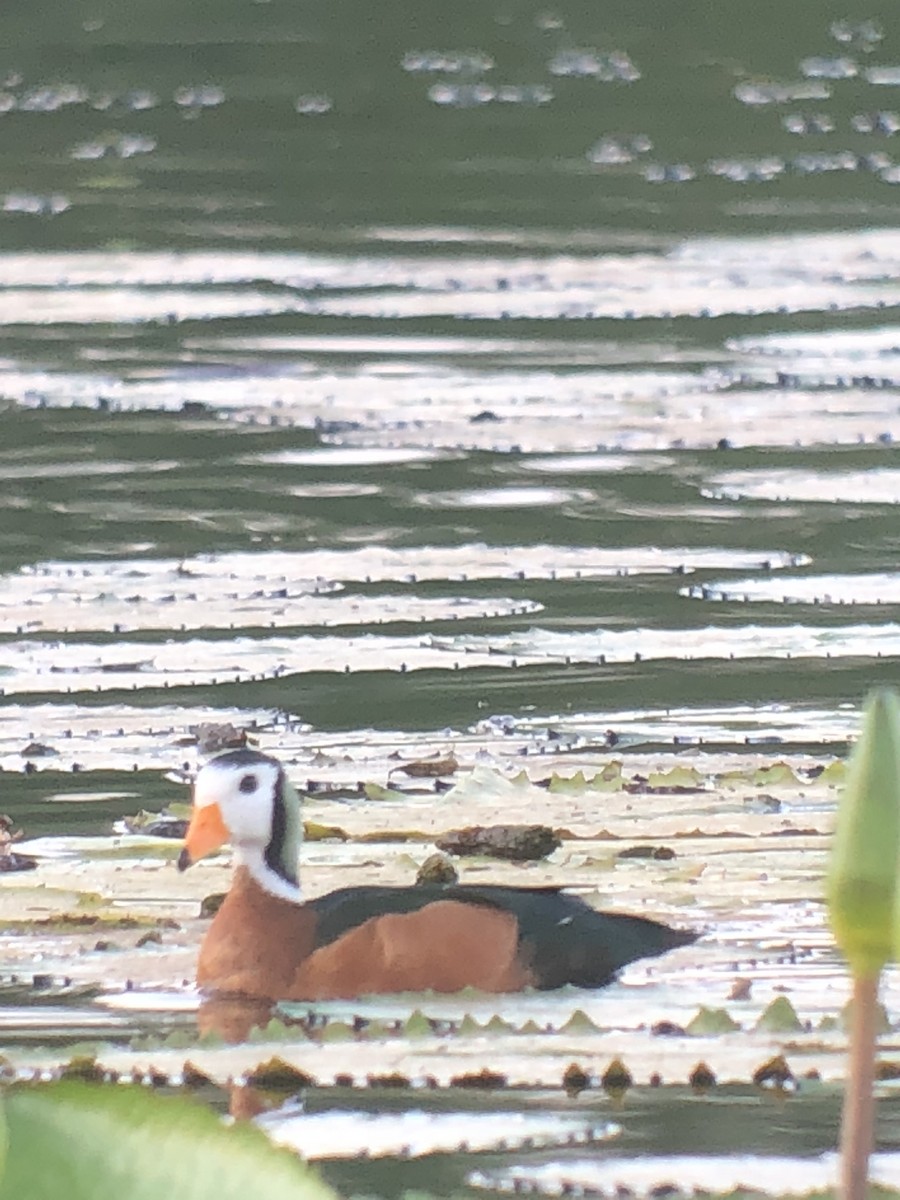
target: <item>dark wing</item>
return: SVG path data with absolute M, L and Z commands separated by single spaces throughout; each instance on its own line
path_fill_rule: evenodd
M 676 929 L 650 919 L 624 914 L 599 912 L 578 897 L 553 888 L 518 888 L 470 885 L 448 886 L 437 885 L 409 887 L 364 886 L 340 889 L 308 902 L 317 914 L 316 948 L 324 946 L 371 918 L 391 913 L 411 913 L 441 899 L 500 909 L 513 915 L 518 920 L 520 961 L 532 972 L 538 988 L 551 989 L 570 984 L 587 988 L 599 987 L 611 981 L 622 967 L 637 959 L 660 955 L 669 950 L 693 942 L 699 936 L 692 931 Z
M 441 885 L 415 887 L 367 886 L 363 885 L 338 889 L 307 902 L 307 906 L 315 910 L 317 918 L 315 945 L 317 949 L 330 943 L 371 918 L 391 914 L 400 914 L 413 912 L 438 899 L 447 899 L 446 890 Z
M 653 920 L 633 915 L 597 911 L 573 897 L 561 895 L 555 901 L 538 905 L 531 902 L 519 915 L 520 956 L 533 973 L 538 988 L 549 989 L 571 984 L 586 988 L 596 988 L 611 982 L 623 967 L 638 959 L 657 956 L 675 948 L 695 941 L 698 935 L 692 931 L 674 928 Z

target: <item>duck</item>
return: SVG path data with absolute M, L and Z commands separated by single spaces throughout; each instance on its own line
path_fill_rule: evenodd
M 305 899 L 297 876 L 302 829 L 300 798 L 278 759 L 248 747 L 220 753 L 201 767 L 195 779 L 192 811 L 178 865 L 181 871 L 230 842 L 236 864 L 230 888 L 202 941 L 195 978 L 204 995 L 249 997 L 261 1002 L 346 1000 L 372 994 L 423 992 L 454 993 L 470 987 L 491 994 L 564 987 L 599 988 L 613 981 L 624 965 L 692 943 L 698 935 L 643 916 L 596 910 L 582 898 L 555 887 L 518 887 L 487 884 L 353 885 Z

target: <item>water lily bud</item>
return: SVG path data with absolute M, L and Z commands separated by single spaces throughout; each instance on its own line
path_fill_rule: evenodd
M 874 693 L 866 706 L 861 733 L 849 759 L 846 783 L 839 806 L 827 882 L 827 896 L 833 934 L 855 975 L 876 975 L 895 954 L 900 924 L 898 877 L 900 866 L 900 700 L 895 692 L 884 689 Z

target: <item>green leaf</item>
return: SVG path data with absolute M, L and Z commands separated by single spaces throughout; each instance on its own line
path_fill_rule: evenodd
M 618 792 L 624 789 L 623 764 L 618 760 L 612 760 L 593 776 L 590 782 L 590 790 L 605 792 Z
M 667 771 L 655 771 L 650 773 L 648 777 L 648 786 L 655 788 L 676 788 L 701 789 L 706 786 L 707 779 L 694 767 L 677 764 Z
M 352 1040 L 355 1036 L 353 1028 L 347 1022 L 336 1020 L 329 1020 L 322 1030 L 319 1036 L 320 1041 L 327 1043 L 343 1042 Z
M 164 815 L 187 820 L 191 818 L 193 810 L 193 804 L 189 802 L 172 801 L 165 806 Z
M 848 763 L 846 784 L 839 806 L 826 888 L 832 931 L 854 974 L 862 976 L 877 974 L 895 954 L 898 861 L 900 857 L 900 701 L 895 693 L 886 689 L 875 692 L 865 710 L 861 732 Z
M 309 820 L 303 822 L 304 840 L 308 842 L 329 841 L 337 841 L 346 842 L 350 836 L 341 827 L 324 824 Z
M 410 1038 L 431 1036 L 433 1032 L 432 1026 L 428 1019 L 420 1009 L 416 1009 L 410 1015 L 404 1023 L 403 1030 L 405 1036 Z
M 686 1027 L 686 1032 L 692 1036 L 704 1036 L 732 1032 L 740 1028 L 739 1023 L 735 1021 L 725 1009 L 717 1009 L 701 1006 L 698 1011 Z
M 227 1128 L 207 1107 L 181 1097 L 161 1097 L 132 1086 L 96 1086 L 73 1082 L 36 1086 L 16 1086 L 5 1093 L 8 1146 L 5 1172 L 0 1183 L 0 1200 L 171 1200 L 172 1196 L 201 1200 L 288 1200 L 336 1200 L 333 1192 L 292 1153 L 275 1148 L 256 1127 L 239 1123 Z
M 757 1032 L 768 1032 L 783 1033 L 803 1031 L 804 1027 L 789 999 L 783 995 L 775 998 L 760 1015 L 755 1027 Z
M 541 1035 L 545 1030 L 532 1018 L 528 1018 L 518 1029 L 519 1035 Z
M 599 1028 L 583 1010 L 577 1009 L 571 1015 L 565 1023 L 557 1031 L 562 1034 L 575 1035 L 581 1035 L 599 1032 Z
M 583 771 L 580 770 L 571 776 L 562 776 L 554 773 L 550 780 L 548 789 L 551 794 L 568 794 L 581 795 L 587 790 L 588 784 Z
M 387 801 L 391 802 L 404 803 L 408 802 L 408 797 L 401 792 L 384 786 L 372 781 L 365 783 L 363 787 L 364 793 L 368 799 L 376 801 Z
M 307 1036 L 306 1030 L 300 1025 L 289 1026 L 277 1017 L 273 1017 L 263 1026 L 256 1026 L 251 1029 L 247 1038 L 248 1042 L 270 1042 L 290 1040 L 306 1040 Z
M 726 770 L 715 775 L 715 782 L 717 786 L 732 789 L 748 786 L 752 780 L 752 773 L 744 767 L 739 767 Z
M 752 783 L 758 787 L 791 786 L 799 786 L 801 782 L 791 767 L 783 761 L 779 761 L 772 764 L 758 768 L 752 775 Z
M 829 764 L 816 778 L 816 782 L 825 784 L 829 786 L 839 786 L 845 784 L 847 773 L 847 765 L 844 759 L 836 759 Z

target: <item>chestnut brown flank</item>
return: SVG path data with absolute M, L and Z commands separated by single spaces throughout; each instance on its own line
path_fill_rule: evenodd
M 512 913 L 451 900 L 437 900 L 413 912 L 378 915 L 362 922 L 327 945 L 315 950 L 317 914 L 311 907 L 276 898 L 263 891 L 245 868 L 238 868 L 228 896 L 215 917 L 201 949 L 197 978 L 200 987 L 276 1000 L 318 1000 L 351 998 L 367 993 L 432 990 L 449 993 L 470 986 L 488 992 L 517 991 L 535 982 L 518 957 L 518 922 Z

